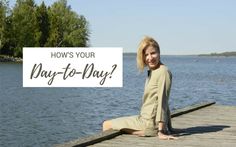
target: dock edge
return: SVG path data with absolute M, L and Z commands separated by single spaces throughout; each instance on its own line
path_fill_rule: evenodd
M 53 145 L 56 147 L 83 147 L 95 144 L 99 142 L 113 138 L 122 134 L 122 132 L 114 130 L 109 130 L 104 132 L 103 132 L 87 137 L 75 140 L 73 140 L 69 142 L 62 144 Z M 203 102 L 205 103 L 201 103 L 193 105 L 183 108 L 175 110 L 174 111 L 171 115 L 172 118 L 175 117 L 188 113 L 195 111 L 199 109 L 206 108 L 204 107 L 210 106 L 216 103 L 214 102 Z

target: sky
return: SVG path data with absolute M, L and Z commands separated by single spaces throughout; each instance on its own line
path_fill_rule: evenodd
M 89 44 L 93 47 L 123 47 L 124 52 L 136 52 L 139 43 L 144 36 L 150 36 L 157 40 L 160 46 L 161 54 L 166 55 L 191 55 L 211 53 L 219 53 L 227 51 L 236 51 L 236 0 L 68 0 L 68 5 L 71 5 L 72 10 L 85 17 L 89 23 L 89 28 L 91 33 Z M 44 0 L 46 5 L 50 5 L 57 0 Z M 10 5 L 13 6 L 16 0 L 10 0 Z M 42 0 L 35 0 L 36 4 L 41 4 Z

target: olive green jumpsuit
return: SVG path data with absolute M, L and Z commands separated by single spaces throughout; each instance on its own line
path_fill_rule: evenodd
M 172 75 L 171 73 L 165 65 L 161 65 L 160 67 L 154 70 L 150 70 L 148 76 L 146 80 L 143 98 L 143 100 L 140 113 L 139 115 L 124 117 L 117 118 L 111 120 L 112 125 L 112 129 L 117 130 L 127 129 L 138 130 L 143 130 L 145 134 L 145 136 L 155 136 L 157 132 L 158 128 L 158 122 L 164 122 L 166 130 L 170 129 L 171 125 L 171 119 L 168 101 L 171 87 L 172 79 Z

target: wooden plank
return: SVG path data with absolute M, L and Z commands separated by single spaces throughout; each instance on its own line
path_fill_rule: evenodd
M 185 108 L 174 111 L 171 115 L 172 118 L 175 117 L 188 113 L 193 112 L 191 111 L 195 111 L 202 108 L 215 104 L 215 102 L 206 102 L 208 103 L 203 103 L 194 105 L 187 107 L 185 107 Z
M 171 146 L 180 147 L 190 147 L 207 146 L 228 147 L 232 147 L 236 145 L 236 127 L 234 119 L 235 118 L 236 106 L 221 106 L 213 105 L 213 106 L 198 110 L 188 114 L 173 118 L 173 124 L 178 128 L 184 128 L 185 132 L 179 135 L 178 140 L 159 140 L 158 137 L 140 137 L 132 135 L 123 134 L 114 138 L 110 140 L 106 140 L 97 144 L 91 146 L 91 147 L 104 146 L 123 147 L 121 146 L 136 147 L 148 147 L 152 146 L 165 147 L 173 147 Z M 219 116 L 218 114 L 225 114 Z M 185 119 L 187 118 L 193 118 L 191 119 Z
M 89 137 L 84 138 L 71 141 L 67 143 L 56 145 L 54 146 L 59 147 L 80 147 L 92 145 L 98 143 L 105 140 L 111 139 L 122 134 L 120 131 L 110 130 L 108 131 L 102 132 L 98 134 L 93 135 Z M 171 115 L 172 118 L 175 117 L 192 112 L 205 107 L 215 104 L 215 102 L 207 102 L 203 103 L 191 106 L 181 109 L 175 110 Z M 115 143 L 117 144 L 121 143 L 119 142 L 124 142 L 124 139 L 125 139 L 127 142 L 126 137 L 119 141 Z M 136 137 L 138 136 L 128 135 L 131 136 Z M 110 142 L 113 142 L 114 144 L 113 140 Z M 141 145 L 143 144 L 142 142 Z M 146 143 L 145 141 L 144 143 Z M 106 146 L 105 144 L 104 146 Z
M 109 131 L 102 132 L 98 134 L 92 135 L 92 136 L 81 139 L 71 141 L 67 143 L 59 145 L 56 145 L 56 147 L 82 147 L 90 145 L 106 140 L 110 139 L 122 134 L 120 131 L 111 130 L 107 130 Z

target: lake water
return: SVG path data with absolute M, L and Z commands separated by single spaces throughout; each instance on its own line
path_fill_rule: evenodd
M 50 146 L 97 133 L 101 131 L 101 125 L 104 120 L 116 117 L 130 115 L 138 114 L 139 111 L 146 73 L 139 73 L 136 68 L 135 55 L 131 55 L 125 54 L 123 58 L 124 65 L 123 66 L 123 88 L 22 88 L 22 64 L 8 63 L 0 63 L 0 147 L 6 146 L 10 147 L 21 146 Z M 217 104 L 230 105 L 236 105 L 236 57 L 209 57 L 187 56 L 162 56 L 162 62 L 166 64 L 172 72 L 173 76 L 173 82 L 170 100 L 170 104 L 171 110 L 206 101 L 216 101 Z

